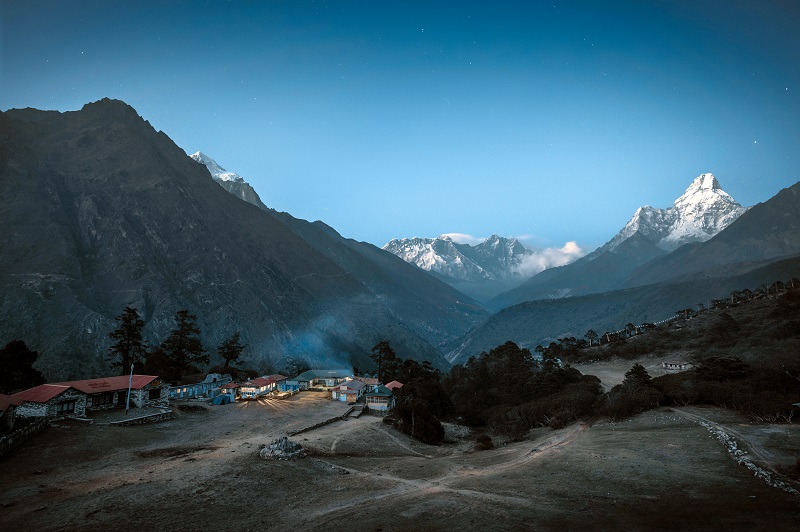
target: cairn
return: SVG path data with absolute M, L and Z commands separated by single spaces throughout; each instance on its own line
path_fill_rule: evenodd
M 288 439 L 285 435 L 279 438 L 272 443 L 262 448 L 260 452 L 261 458 L 269 460 L 296 460 L 305 457 L 307 454 L 301 445 Z

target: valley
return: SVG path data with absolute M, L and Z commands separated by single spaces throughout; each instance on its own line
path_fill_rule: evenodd
M 800 525 L 800 68 L 800 3 L 739 1 L 401 2 L 299 0 L 254 2 L 0 0 L 0 531 L 459 531 L 784 531 Z

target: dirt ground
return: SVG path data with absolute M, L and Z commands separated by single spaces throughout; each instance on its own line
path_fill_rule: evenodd
M 637 362 L 644 366 L 648 373 L 652 377 L 657 377 L 674 372 L 674 370 L 667 370 L 662 367 L 662 362 L 668 362 L 685 361 L 686 358 L 685 353 L 677 352 L 675 354 L 667 357 L 650 356 L 640 358 L 636 360 L 630 360 L 615 358 L 584 364 L 575 364 L 571 365 L 584 374 L 597 376 L 601 381 L 606 391 L 623 382 L 625 373 Z
M 122 427 L 58 422 L 0 461 L 0 529 L 53 530 L 270 530 L 290 527 L 297 530 L 326 530 L 339 527 L 357 530 L 463 530 L 478 526 L 490 530 L 573 530 L 596 529 L 661 530 L 781 530 L 800 522 L 800 496 L 772 487 L 747 468 L 736 463 L 718 437 L 699 421 L 728 432 L 766 469 L 791 464 L 800 454 L 799 425 L 753 425 L 729 412 L 712 408 L 656 409 L 621 423 L 579 422 L 560 430 L 534 429 L 525 441 L 498 445 L 494 450 L 474 452 L 474 432 L 448 425 L 453 442 L 438 447 L 421 444 L 393 430 L 378 417 L 349 418 L 291 438 L 309 449 L 311 456 L 291 463 L 261 460 L 258 449 L 290 431 L 342 414 L 348 408 L 309 391 L 283 400 L 248 402 L 189 411 L 175 410 L 177 419 L 153 425 Z

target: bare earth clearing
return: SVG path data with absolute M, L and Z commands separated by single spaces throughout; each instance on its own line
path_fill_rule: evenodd
M 354 530 L 458 530 L 478 526 L 494 530 L 635 529 L 784 529 L 800 522 L 800 497 L 770 486 L 731 458 L 725 446 L 698 420 L 709 420 L 735 438 L 759 466 L 789 465 L 800 455 L 800 428 L 796 425 L 754 425 L 729 412 L 712 408 L 657 409 L 622 423 L 576 423 L 562 430 L 532 429 L 528 440 L 474 453 L 474 435 L 450 426 L 456 442 L 438 447 L 421 444 L 391 429 L 376 416 L 347 419 L 292 438 L 310 450 L 312 457 L 293 462 L 266 461 L 258 457 L 259 447 L 287 433 L 343 413 L 348 408 L 309 391 L 282 401 L 262 401 L 213 407 L 197 412 L 176 411 L 177 419 L 152 426 L 118 427 L 61 422 L 34 437 L 28 444 L 0 460 L 0 529 L 72 530 L 76 529 L 213 530 L 329 529 L 338 524 Z

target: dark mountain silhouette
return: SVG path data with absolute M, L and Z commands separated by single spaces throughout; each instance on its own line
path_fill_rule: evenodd
M 380 271 L 380 256 L 355 276 L 329 256 L 340 253 L 332 247 L 325 254 L 306 242 L 288 222 L 232 196 L 211 179 L 209 172 L 123 102 L 105 99 L 73 112 L 61 113 L 22 109 L 0 113 L 0 278 L 1 340 L 20 338 L 42 354 L 40 366 L 51 379 L 61 380 L 100 372 L 114 318 L 127 304 L 139 309 L 146 322 L 145 332 L 150 343 L 160 342 L 173 326 L 172 315 L 184 307 L 196 315 L 209 351 L 237 330 L 248 345 L 244 358 L 257 368 L 281 367 L 285 356 L 302 357 L 316 364 L 369 365 L 368 350 L 380 340 L 388 337 L 399 354 L 443 366 L 447 364 L 430 341 L 464 333 L 482 314 L 450 288 L 421 273 L 429 292 L 424 302 L 402 288 L 415 282 L 410 272 L 399 267 L 387 252 L 393 271 Z M 342 247 L 366 257 L 374 253 L 367 246 L 354 243 Z M 433 330 L 441 324 L 451 324 L 452 330 Z M 429 319 L 427 339 L 419 334 Z M 297 220 L 293 226 L 316 226 Z M 373 284 L 360 281 L 372 275 Z

